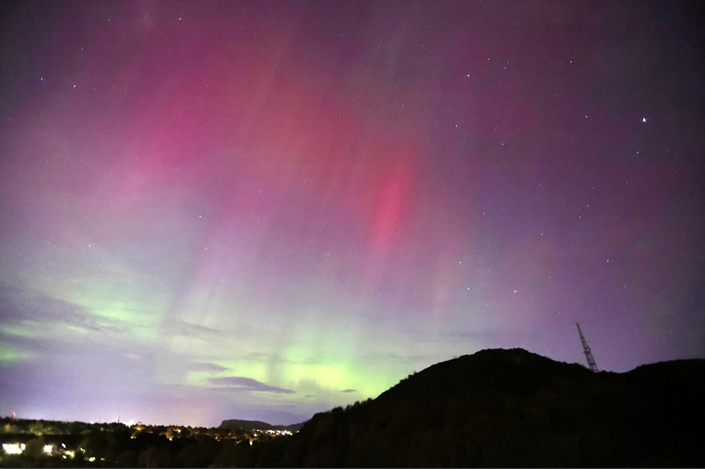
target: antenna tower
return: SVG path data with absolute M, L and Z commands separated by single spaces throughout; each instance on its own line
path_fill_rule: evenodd
M 593 372 L 599 372 L 597 367 L 593 356 L 590 348 L 588 345 L 586 340 L 580 328 L 580 324 L 576 322 L 576 324 L 582 344 L 589 368 Z

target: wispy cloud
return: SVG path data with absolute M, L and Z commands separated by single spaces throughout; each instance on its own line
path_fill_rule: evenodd
M 58 299 L 39 297 L 24 297 L 22 291 L 5 290 L 0 293 L 0 314 L 5 325 L 28 323 L 37 323 L 60 324 L 82 328 L 94 332 L 107 332 L 119 334 L 125 332 L 125 328 L 121 326 L 119 321 L 95 315 L 91 313 L 81 306 L 73 303 Z
M 292 394 L 294 391 L 268 385 L 259 381 L 249 378 L 232 376 L 234 377 L 222 377 L 210 378 L 210 383 L 215 385 L 228 387 L 230 388 L 247 391 L 268 392 L 283 394 Z
M 213 328 L 192 323 L 174 320 L 172 321 L 167 321 L 166 326 L 172 333 L 183 336 L 203 339 L 207 340 L 224 335 L 223 331 Z
M 186 368 L 190 371 L 208 371 L 219 372 L 227 370 L 227 368 L 216 364 L 211 363 L 199 362 L 194 362 L 186 365 Z

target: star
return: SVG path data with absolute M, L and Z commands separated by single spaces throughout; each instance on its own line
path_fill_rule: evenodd
M 647 122 L 647 118 L 646 117 L 642 117 L 642 123 L 646 123 Z

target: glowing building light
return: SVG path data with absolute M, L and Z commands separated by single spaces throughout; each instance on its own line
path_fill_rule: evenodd
M 52 454 L 53 449 L 53 445 L 44 445 L 43 448 L 43 452 L 47 454 Z
M 3 444 L 2 446 L 5 453 L 10 454 L 21 454 L 23 451 L 24 444 L 21 445 L 16 443 L 11 443 L 13 444 Z

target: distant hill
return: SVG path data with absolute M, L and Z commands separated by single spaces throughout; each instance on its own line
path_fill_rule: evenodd
M 231 430 L 243 430 L 247 431 L 256 430 L 281 430 L 279 431 L 287 430 L 292 432 L 296 432 L 302 427 L 304 423 L 291 424 L 286 426 L 282 425 L 272 425 L 266 422 L 258 421 L 231 419 L 229 420 L 225 420 L 220 424 L 219 428 Z
M 520 349 L 504 350 L 487 350 L 434 365 L 405 379 L 375 399 L 315 415 L 293 437 L 238 448 L 229 464 L 265 467 L 269 466 L 446 467 L 477 466 L 481 467 L 678 466 L 705 467 L 705 359 L 682 360 L 644 365 L 626 373 L 592 373 L 581 365 L 561 363 Z

